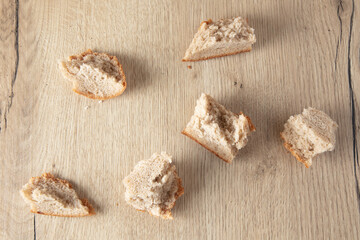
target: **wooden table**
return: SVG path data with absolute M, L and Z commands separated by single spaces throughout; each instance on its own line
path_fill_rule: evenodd
M 354 0 L 288 1 L 209 1 L 167 1 L 163 0 L 141 1 L 93 1 L 89 0 L 57 1 L 36 1 L 2 0 L 1 5 L 0 39 L 0 114 L 1 118 L 0 147 L 0 239 L 277 239 L 360 239 L 360 172 L 359 168 L 360 84 L 360 2 Z M 235 112 L 243 111 L 251 117 L 257 129 L 250 139 L 249 143 L 232 164 L 225 163 L 180 133 L 192 114 L 196 100 L 204 91 Z M 173 210 L 174 221 L 166 221 L 138 212 L 125 203 L 122 181 L 138 161 L 150 157 L 152 152 L 166 151 L 173 155 L 175 164 L 183 181 L 185 192 Z M 74 94 L 58 70 L 58 60 L 89 48 L 117 55 L 122 64 L 128 81 L 128 87 L 122 96 L 102 103 Z M 239 15 L 246 17 L 255 29 L 257 40 L 252 52 L 192 64 L 180 62 L 201 20 L 225 18 Z M 317 156 L 310 170 L 304 167 L 283 148 L 279 133 L 289 116 L 299 113 L 308 105 L 323 110 L 339 124 L 336 150 Z M 73 183 L 80 196 L 88 198 L 98 211 L 96 216 L 81 218 L 60 218 L 32 214 L 18 192 L 30 177 L 40 175 L 44 172 L 50 172 Z

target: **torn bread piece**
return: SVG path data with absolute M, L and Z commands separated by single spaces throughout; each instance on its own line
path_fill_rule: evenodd
M 103 100 L 109 99 L 117 96 L 123 93 L 126 88 L 126 79 L 121 65 L 115 56 L 111 56 L 105 53 L 92 52 L 90 49 L 85 52 L 78 55 L 70 56 L 68 61 L 64 61 L 60 62 L 60 68 L 64 77 L 71 81 L 73 85 L 73 91 L 89 98 Z
M 256 130 L 249 117 L 246 116 L 242 113 L 236 114 L 228 110 L 223 106 L 215 101 L 211 96 L 202 93 L 201 97 L 197 101 L 194 114 L 182 133 L 197 142 L 204 147 L 226 162 L 231 164 L 238 151 L 247 144 L 249 133 Z
M 128 204 L 141 211 L 148 211 L 151 215 L 161 217 L 164 219 L 173 219 L 171 212 L 171 210 L 174 206 L 177 199 L 184 193 L 184 189 L 182 186 L 182 182 L 176 171 L 176 167 L 172 163 L 172 157 L 164 152 L 160 153 L 162 154 L 154 153 L 150 159 L 141 161 L 135 166 L 133 171 L 122 181 L 126 189 L 125 195 L 125 199 Z
M 241 17 L 236 17 L 229 19 L 223 19 L 213 22 L 211 19 L 207 21 L 202 22 L 190 45 L 186 51 L 185 55 L 182 61 L 197 61 L 237 54 L 243 52 L 247 52 L 252 50 L 252 45 L 257 41 L 254 33 L 254 29 L 249 26 L 246 20 Z
M 28 183 L 24 185 L 20 193 L 26 203 L 30 204 L 31 208 L 31 212 L 46 215 L 66 217 L 80 217 L 94 215 L 95 211 L 89 202 L 85 199 L 79 199 L 77 194 L 68 181 L 56 178 L 50 173 L 45 173 L 41 176 L 31 178 Z
M 308 168 L 312 165 L 312 159 L 317 155 L 324 152 L 334 150 L 336 141 L 336 131 L 338 127 L 337 123 L 330 118 L 327 114 L 319 110 L 310 107 L 303 110 L 302 114 L 295 115 L 290 117 L 284 126 L 284 131 L 280 134 L 282 139 L 284 140 L 284 146 L 295 156 L 297 160 L 301 162 Z

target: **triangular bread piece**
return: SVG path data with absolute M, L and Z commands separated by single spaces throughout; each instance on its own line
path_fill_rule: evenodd
M 245 147 L 248 141 L 248 137 L 252 131 L 256 131 L 249 117 L 246 116 L 242 113 L 236 114 L 228 110 L 222 105 L 218 103 L 209 95 L 202 93 L 201 97 L 197 100 L 197 104 L 195 108 L 194 114 L 185 128 L 182 133 L 198 143 L 213 153 L 221 159 L 228 163 L 232 163 L 233 159 L 241 148 Z
M 176 171 L 176 167 L 172 163 L 172 157 L 164 152 L 160 153 L 162 154 L 154 153 L 150 159 L 140 161 L 134 168 L 134 170 L 122 181 L 126 189 L 125 196 L 125 201 L 139 211 L 148 211 L 151 215 L 167 219 L 173 219 L 171 210 L 174 206 L 177 199 L 184 193 L 184 189 L 182 185 L 182 182 Z
M 56 178 L 50 173 L 45 173 L 41 176 L 31 178 L 28 183 L 24 185 L 20 193 L 26 202 L 30 204 L 31 208 L 31 212 L 46 215 L 66 217 L 79 217 L 93 215 L 96 213 L 90 203 L 85 199 L 79 199 L 77 194 L 68 181 Z
M 284 146 L 295 156 L 297 160 L 301 162 L 308 168 L 312 165 L 312 159 L 317 155 L 324 152 L 334 150 L 336 142 L 336 131 L 338 127 L 337 123 L 330 118 L 327 114 L 311 107 L 303 110 L 302 114 L 295 115 L 290 117 L 284 126 L 284 131 L 280 134 L 282 139 L 284 140 Z
M 237 18 L 223 19 L 213 22 L 211 19 L 207 21 L 202 22 L 189 47 L 186 52 L 182 61 L 197 61 L 230 55 L 238 54 L 238 53 L 251 51 L 252 45 L 257 41 L 254 33 L 254 29 L 249 26 L 246 20 L 241 17 L 235 17 Z
M 126 88 L 126 79 L 121 65 L 115 56 L 111 56 L 105 53 L 96 53 L 89 49 L 85 52 L 78 55 L 70 56 L 68 61 L 64 61 L 60 62 L 60 68 L 65 78 L 71 81 L 73 85 L 73 90 L 77 93 L 93 99 L 106 100 L 117 96 L 123 93 Z

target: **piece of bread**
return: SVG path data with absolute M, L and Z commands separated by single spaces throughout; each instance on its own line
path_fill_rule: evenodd
M 256 130 L 250 119 L 242 113 L 236 114 L 228 110 L 223 106 L 215 101 L 211 96 L 202 93 L 201 97 L 197 101 L 194 114 L 182 133 L 197 142 L 223 160 L 228 163 L 232 163 L 232 161 L 238 152 L 238 150 L 244 147 L 247 143 L 250 132 Z
M 115 97 L 123 93 L 126 88 L 126 79 L 121 65 L 115 56 L 111 56 L 105 53 L 100 53 L 92 52 L 90 49 L 85 52 L 78 55 L 70 56 L 68 61 L 64 61 L 60 62 L 60 68 L 64 77 L 71 81 L 73 85 L 73 91 L 84 96 L 94 99 L 105 100 Z
M 122 181 L 126 189 L 125 195 L 125 199 L 128 204 L 140 211 L 148 211 L 151 215 L 161 217 L 164 219 L 173 219 L 171 212 L 171 210 L 174 206 L 177 199 L 184 193 L 184 189 L 182 186 L 182 182 L 176 171 L 176 167 L 172 164 L 172 160 L 170 156 L 164 152 L 160 153 L 162 154 L 154 153 L 150 159 L 141 161 L 135 166 L 133 171 Z
M 182 61 L 197 61 L 237 54 L 243 52 L 251 51 L 252 45 L 257 41 L 254 33 L 254 29 L 249 26 L 246 20 L 240 17 L 235 18 L 227 19 L 222 19 L 214 22 L 210 19 L 201 23 L 199 28 L 186 52 Z
M 79 199 L 77 194 L 68 181 L 56 178 L 51 173 L 45 173 L 41 176 L 31 178 L 28 183 L 24 185 L 20 193 L 26 203 L 30 204 L 31 208 L 31 212 L 46 215 L 66 217 L 80 217 L 94 215 L 95 211 L 89 202 L 85 199 Z
M 334 150 L 336 141 L 336 131 L 338 127 L 337 123 L 331 119 L 328 115 L 321 111 L 310 107 L 303 110 L 302 114 L 295 115 L 290 117 L 284 126 L 284 131 L 280 134 L 282 139 L 284 140 L 284 146 L 295 156 L 297 160 L 301 162 L 308 168 L 312 165 L 312 159 L 317 155 L 324 152 Z

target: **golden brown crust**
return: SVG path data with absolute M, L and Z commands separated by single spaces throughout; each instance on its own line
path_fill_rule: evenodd
M 178 175 L 178 190 L 175 195 L 175 199 L 177 200 L 180 196 L 184 194 L 184 187 L 182 185 L 182 180 Z
M 106 97 L 101 97 L 97 96 L 92 93 L 88 92 L 86 93 L 78 91 L 76 90 L 78 89 L 73 88 L 72 90 L 78 94 L 79 94 L 86 97 L 93 99 L 101 100 L 105 100 L 113 98 L 120 95 L 125 91 L 126 87 L 126 82 L 124 82 L 124 88 L 119 92 L 113 95 Z
M 86 215 L 83 216 L 89 216 L 94 215 L 96 214 L 95 210 L 91 204 L 89 203 L 87 199 L 84 198 L 82 199 L 81 200 L 84 206 L 85 205 L 87 208 L 88 206 L 89 213 Z
M 84 52 L 80 54 L 76 55 L 69 56 L 69 61 L 74 60 L 83 60 L 84 57 L 91 54 L 98 56 L 104 55 L 108 57 L 109 59 L 114 61 L 117 66 L 119 70 L 120 75 L 124 77 L 123 78 L 122 82 L 123 86 L 122 90 L 113 95 L 105 97 L 100 97 L 95 95 L 95 94 L 88 92 L 87 93 L 78 91 L 75 87 L 72 90 L 77 93 L 84 96 L 92 99 L 103 100 L 111 99 L 120 95 L 124 92 L 127 86 L 125 73 L 124 72 L 122 66 L 119 62 L 116 56 L 112 56 L 106 53 L 102 53 L 94 52 L 90 49 L 89 49 Z
M 227 56 L 235 55 L 240 53 L 249 52 L 253 49 L 252 48 L 251 46 L 250 48 L 243 50 L 231 53 L 225 54 L 216 55 L 205 58 L 193 59 L 184 59 L 183 57 L 182 61 L 185 62 L 193 62 L 205 60 L 216 58 Z
M 200 30 L 203 24 L 207 25 L 212 23 L 213 22 L 212 19 L 207 19 L 209 20 L 202 21 L 199 26 L 198 28 L 198 32 Z
M 94 209 L 87 199 L 80 199 L 85 206 L 88 207 L 89 211 L 89 213 L 84 215 L 81 214 L 77 215 L 64 215 L 54 214 L 44 213 L 32 208 L 30 211 L 30 212 L 38 214 L 53 216 L 64 217 L 79 217 L 95 215 L 96 214 Z M 43 178 L 47 179 L 45 180 L 48 181 L 53 181 L 65 185 L 71 189 L 73 188 L 72 186 L 67 180 L 56 178 L 50 173 L 43 173 L 41 176 L 37 177 L 32 177 L 30 180 L 30 182 L 32 182 L 40 180 Z
M 181 133 L 186 136 L 193 140 L 202 146 L 209 151 L 214 154 L 222 160 L 226 162 L 226 163 L 230 163 L 230 164 L 233 162 L 226 159 L 221 156 L 216 152 L 211 149 L 207 146 L 199 141 L 193 136 L 185 131 L 185 128 Z
M 301 158 L 302 157 L 298 155 L 294 149 L 293 149 L 291 144 L 286 142 L 285 138 L 283 137 L 282 133 L 280 133 L 280 137 L 284 140 L 284 143 L 283 144 L 286 149 L 300 162 L 304 164 L 306 168 L 308 168 L 312 165 L 305 159 Z
M 238 113 L 241 115 L 242 115 L 247 119 L 251 133 L 252 131 L 256 131 L 256 129 L 251 120 L 250 117 L 249 117 L 244 114 L 243 113 L 243 112 Z

